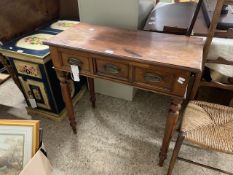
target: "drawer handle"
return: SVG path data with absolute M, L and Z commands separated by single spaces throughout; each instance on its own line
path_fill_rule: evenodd
M 106 64 L 105 63 L 104 68 L 105 72 L 113 74 L 118 74 L 120 72 L 120 68 L 119 68 L 116 66 L 112 64 L 108 64 L 110 63 Z
M 161 82 L 162 81 L 162 77 L 161 77 L 158 75 L 150 73 L 146 73 L 144 76 L 144 80 L 148 82 L 157 83 Z
M 78 65 L 79 66 L 83 64 L 84 63 L 80 60 L 76 58 L 71 57 L 69 58 L 68 59 L 68 63 L 71 65 Z

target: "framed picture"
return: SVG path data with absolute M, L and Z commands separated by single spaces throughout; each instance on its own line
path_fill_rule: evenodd
M 39 148 L 39 121 L 35 120 L 0 120 L 0 174 L 15 175 L 19 174 L 23 168 L 33 156 L 37 151 Z

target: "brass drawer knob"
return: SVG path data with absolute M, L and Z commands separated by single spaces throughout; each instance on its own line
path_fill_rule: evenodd
M 68 59 L 68 63 L 71 65 L 76 65 L 80 66 L 84 63 L 82 61 L 77 58 L 71 57 L 69 58 Z
M 120 72 L 120 68 L 115 65 L 108 63 L 109 64 L 105 64 L 104 67 L 105 72 L 113 74 L 118 74 Z
M 145 73 L 144 76 L 144 80 L 147 82 L 158 83 L 162 81 L 162 77 L 156 74 L 149 73 Z

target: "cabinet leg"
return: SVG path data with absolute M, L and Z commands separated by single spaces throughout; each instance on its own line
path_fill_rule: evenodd
M 2 61 L 2 63 L 6 68 L 8 72 L 14 81 L 15 83 L 22 92 L 24 91 L 22 89 L 20 83 L 17 77 L 16 73 L 13 68 L 11 64 L 8 64 L 7 58 L 0 54 L 0 61 Z
M 70 122 L 70 126 L 71 126 L 74 133 L 75 135 L 77 132 L 76 127 L 76 123 L 75 118 L 74 109 L 71 96 L 70 90 L 67 79 L 66 73 L 60 71 L 56 71 L 58 79 L 60 80 L 60 84 L 63 98 L 66 108 L 68 116 Z
M 174 130 L 179 116 L 179 112 L 181 108 L 181 106 L 182 102 L 184 101 L 179 99 L 173 98 L 170 105 L 169 111 L 166 122 L 165 131 L 162 146 L 160 150 L 159 159 L 159 166 L 163 166 L 163 164 L 166 158 L 167 158 L 167 154 L 170 143 L 172 136 Z
M 91 78 L 88 77 L 87 79 L 89 92 L 90 94 L 90 100 L 92 104 L 92 106 L 94 109 L 96 105 L 95 104 L 96 100 L 95 93 L 94 84 L 94 80 L 95 79 Z
M 17 74 L 13 67 L 11 63 L 9 63 L 7 58 L 0 54 L 0 61 L 2 61 L 2 63 L 6 68 L 11 77 L 16 85 L 17 85 L 19 89 L 22 93 L 25 99 L 25 103 L 26 102 L 28 106 L 30 106 L 29 101 L 28 103 L 27 97 L 24 92 L 23 88 L 22 88 L 19 80 L 17 76 Z

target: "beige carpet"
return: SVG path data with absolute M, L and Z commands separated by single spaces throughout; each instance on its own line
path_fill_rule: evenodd
M 73 135 L 67 120 L 60 122 L 55 122 L 35 116 L 31 117 L 37 119 L 41 119 L 41 124 L 44 130 L 44 135 L 43 140 L 48 152 L 48 156 L 55 170 L 56 175 L 138 175 L 165 175 L 167 170 L 168 163 L 168 159 L 163 168 L 157 166 L 159 150 L 163 135 L 165 121 L 169 102 L 169 98 L 164 96 L 142 91 L 138 91 L 133 102 L 126 101 L 101 95 L 97 95 L 97 108 L 93 110 L 90 106 L 88 92 L 75 107 L 78 124 L 78 135 Z M 15 117 L 32 118 L 26 114 L 24 107 L 25 105 L 22 95 L 13 82 L 9 80 L 0 86 L 0 116 L 5 116 L 1 118 L 11 118 Z M 233 156 L 212 152 L 208 152 L 184 145 L 181 151 L 181 156 L 227 170 L 233 172 Z M 221 174 L 210 170 L 179 161 L 174 168 L 174 175 L 219 175 Z M 169 151 L 169 159 L 174 145 L 173 142 Z

